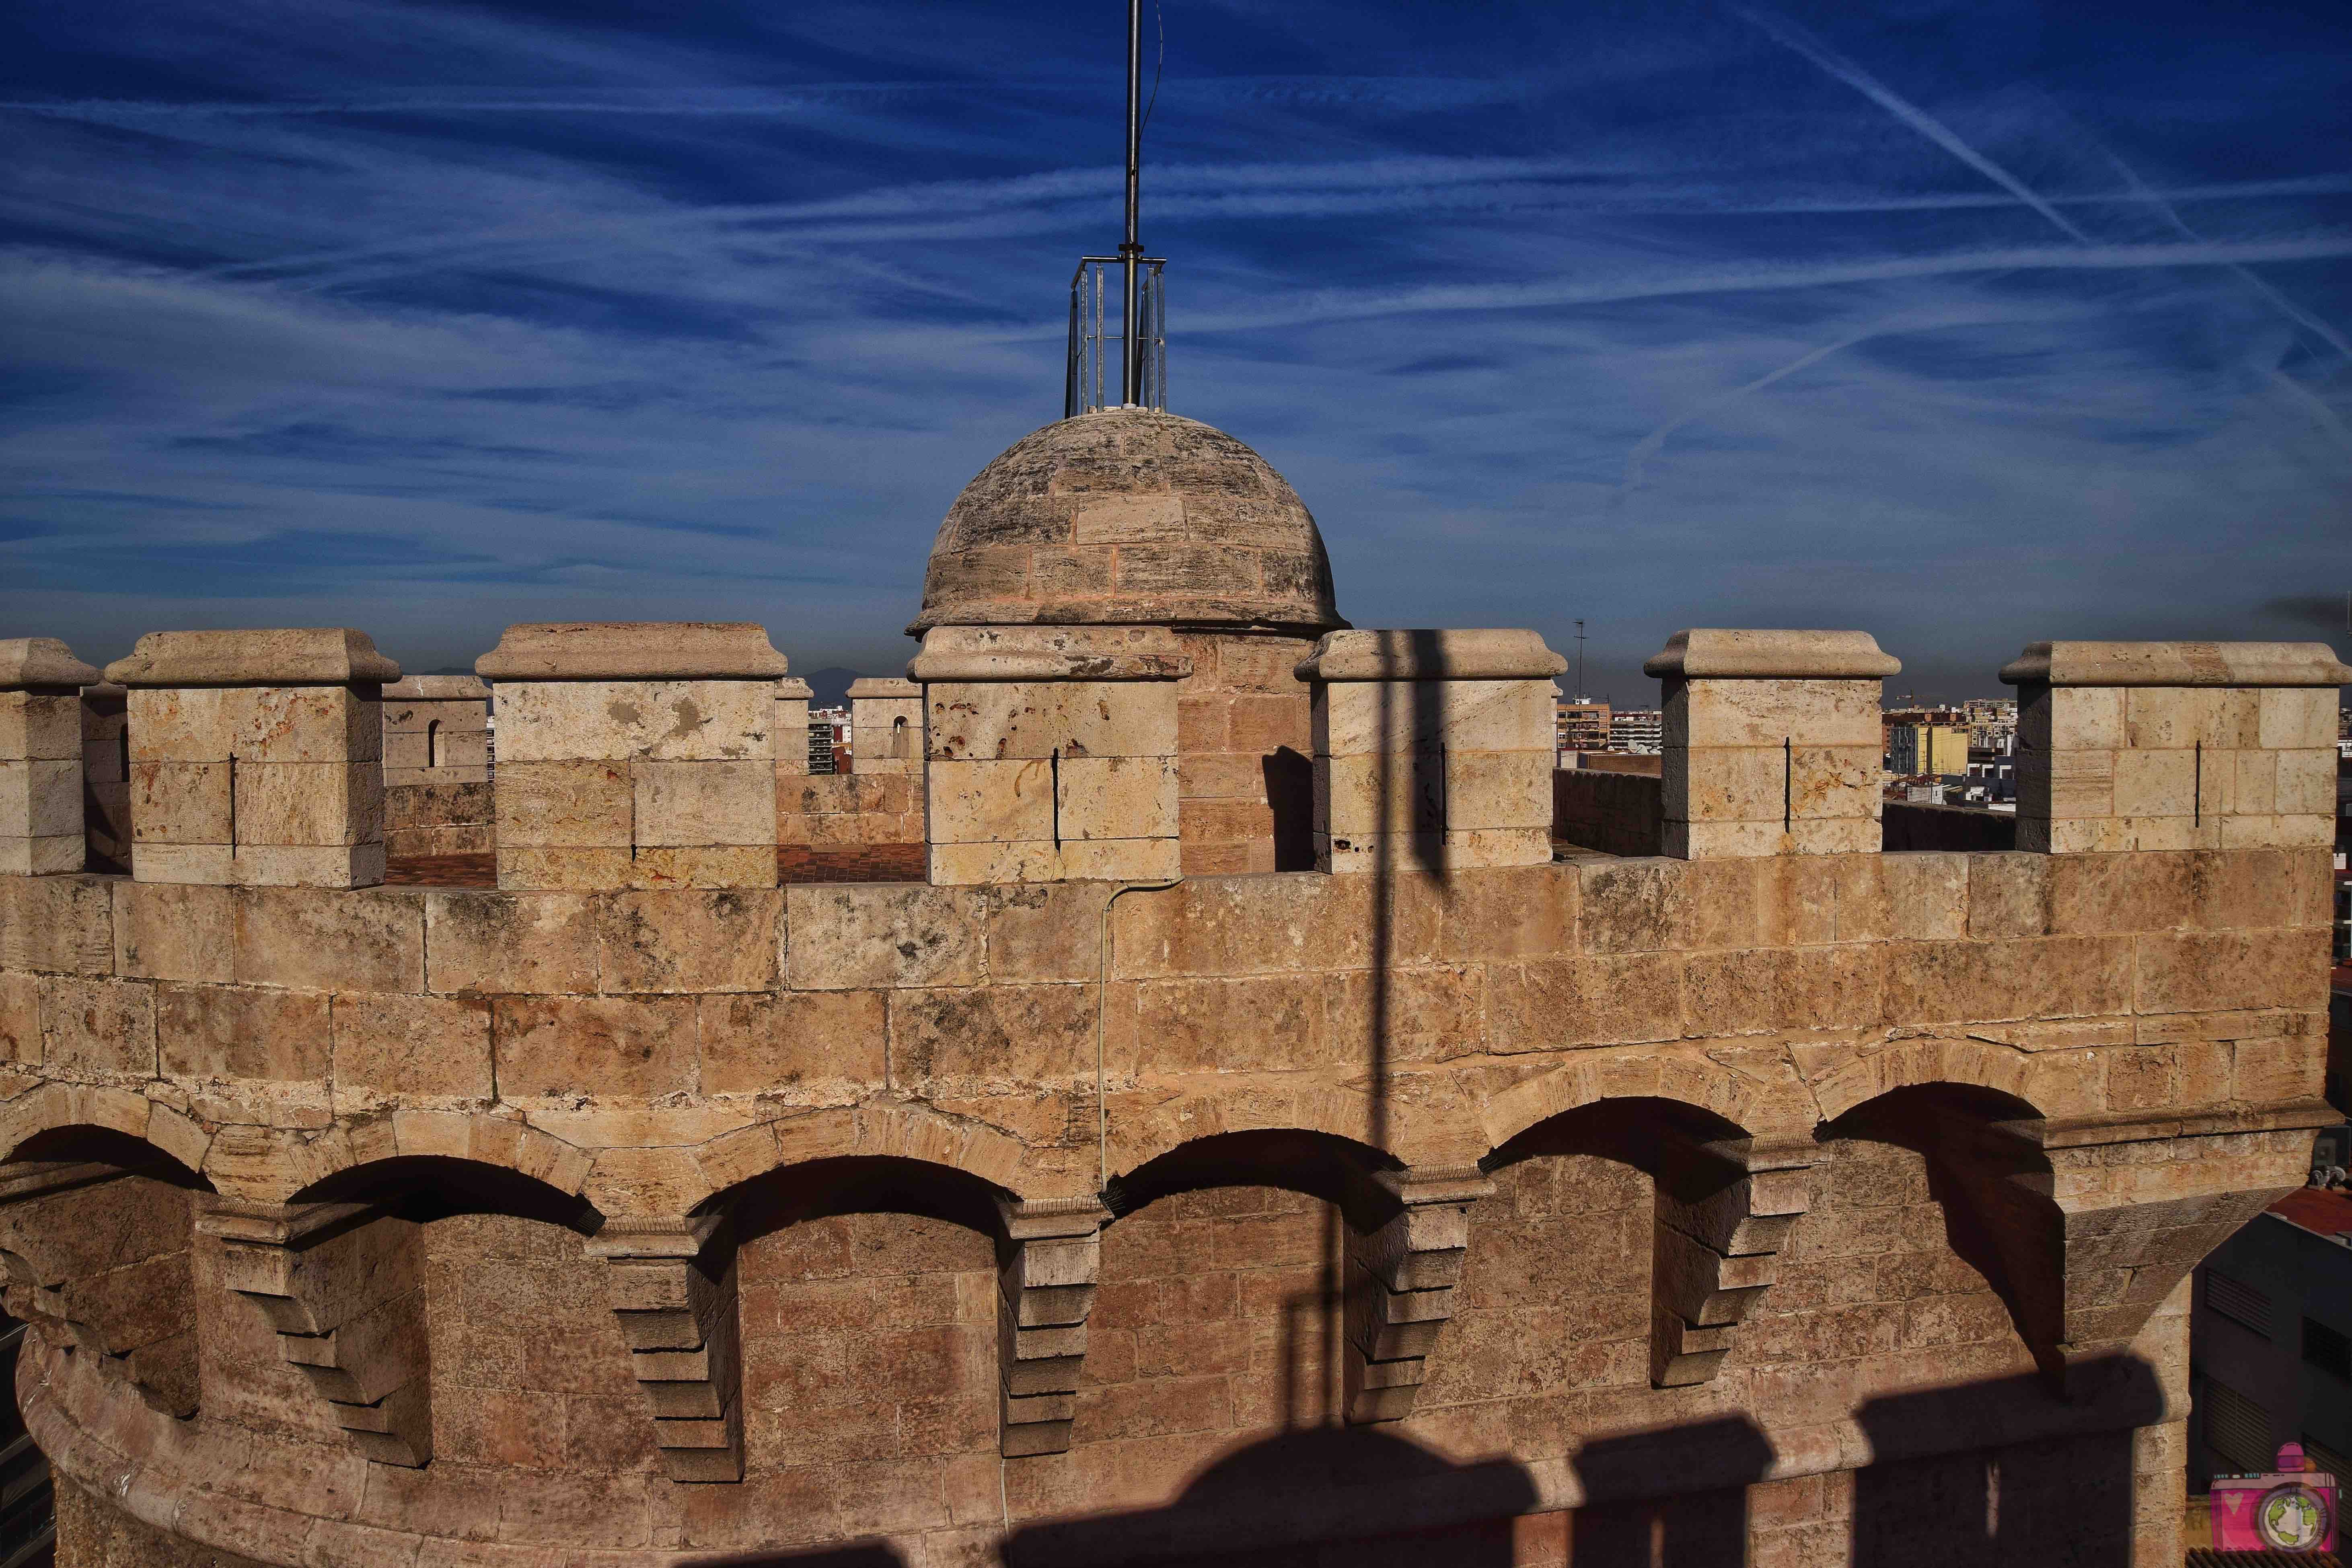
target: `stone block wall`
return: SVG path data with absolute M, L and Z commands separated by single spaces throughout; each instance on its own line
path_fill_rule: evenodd
M 1327 635 L 1297 674 L 1312 684 L 1316 865 L 1326 872 L 1360 872 L 1404 866 L 1449 868 L 1538 863 L 1549 860 L 1556 689 L 1551 679 L 1565 664 L 1532 633 L 1504 630 L 1342 631 Z
M 488 687 L 473 676 L 407 677 L 384 688 L 383 758 L 386 788 L 488 782 L 489 763 Z
M 134 877 L 142 881 L 215 885 L 355 888 L 380 883 L 383 873 L 381 691 L 400 672 L 362 634 L 346 629 L 152 633 L 106 671 L 110 681 L 127 687 Z
M 923 682 L 927 708 L 926 824 L 932 882 L 961 885 L 1071 879 L 1136 880 L 1172 879 L 1180 869 L 1179 683 L 1192 669 L 1172 633 L 1139 627 L 941 627 L 931 630 L 909 671 Z
M 1666 1539 L 1699 1561 L 1891 1562 L 1924 1517 L 1982 1559 L 2176 1558 L 2186 1275 L 2197 1257 L 2303 1174 L 2325 1062 L 2329 864 L 2324 847 L 1890 853 L 1775 842 L 1774 851 L 1199 877 L 1120 894 L 1099 879 L 735 887 L 311 888 L 0 874 L 0 1265 L 51 1310 L 24 1363 L 27 1417 L 99 1540 L 151 1530 L 249 1562 L 669 1563 L 691 1554 L 845 1549 L 878 1537 L 906 1561 L 1116 1562 L 1340 1550 L 1374 1561 L 1581 1562 Z M 1152 758 L 1175 769 L 1177 652 L 966 647 L 927 778 L 937 847 L 946 764 Z M 721 705 L 609 710 L 656 680 L 776 689 L 730 658 L 666 676 L 608 665 L 565 719 L 639 726 L 633 762 Z M 58 1224 L 85 1172 L 181 1194 L 136 1227 Z M 185 1332 L 194 1342 L 194 1412 L 140 1356 Z M 83 1235 L 142 1237 L 138 1257 L 77 1253 Z M 175 1293 L 99 1287 L 170 1270 L 187 1275 Z
M 498 648 L 477 662 L 480 672 L 501 682 L 499 701 L 499 764 L 494 780 L 499 884 L 509 888 L 773 887 L 776 879 L 777 787 L 772 722 L 783 662 L 756 625 L 700 623 L 628 625 L 547 624 L 509 626 Z

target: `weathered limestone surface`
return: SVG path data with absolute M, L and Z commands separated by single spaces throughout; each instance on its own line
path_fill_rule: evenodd
M 474 677 L 407 677 L 384 687 L 383 759 L 386 789 L 487 783 L 489 757 L 488 687 Z M 487 852 L 490 847 L 485 834 L 478 848 L 393 848 L 392 853 Z
M 1204 630 L 1179 634 L 1192 671 L 1177 682 L 1179 826 L 1181 870 L 1188 876 L 1304 869 L 1314 866 L 1311 692 L 1295 675 L 1296 665 L 1313 652 L 1314 639 L 1269 632 Z
M 423 1468 L 432 1458 L 431 1375 L 420 1237 L 415 1225 L 366 1204 L 264 1204 L 209 1198 L 201 1204 L 194 1222 L 195 1232 L 215 1242 L 219 1281 L 258 1309 L 274 1332 L 283 1359 L 304 1375 L 358 1450 L 374 1462 L 411 1468 Z
M 808 696 L 803 683 L 789 680 L 779 685 L 798 688 L 797 694 L 777 700 L 777 827 L 779 843 L 832 848 L 875 845 L 918 845 L 925 841 L 925 767 L 922 688 L 908 680 L 861 679 L 850 689 L 854 756 L 835 759 L 844 770 L 828 775 L 810 773 L 807 751 Z
M 959 885 L 1053 881 L 1167 879 L 1179 874 L 1178 686 L 1191 668 L 1173 634 L 1161 628 L 940 627 L 929 634 L 909 671 L 923 682 L 926 705 L 926 832 L 932 884 Z

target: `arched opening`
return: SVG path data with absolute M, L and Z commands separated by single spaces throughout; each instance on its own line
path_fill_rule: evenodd
M 444 765 L 444 759 L 441 736 L 441 721 L 437 720 L 429 721 L 426 729 L 428 768 L 438 769 Z
M 891 758 L 903 760 L 909 757 L 909 730 L 907 719 L 903 715 L 893 718 L 887 754 Z
M 2021 1099 L 1974 1085 L 1939 1082 L 1898 1089 L 1867 1100 L 1822 1125 L 1816 1138 L 1831 1154 L 1833 1195 L 1840 1208 L 1885 1239 L 1883 1273 L 1905 1280 L 1913 1299 L 1936 1298 L 1941 1342 L 1951 1348 L 2023 1343 L 2045 1358 L 2063 1336 L 2063 1261 L 2056 1253 L 2047 1190 L 2049 1162 L 2031 1142 L 2004 1132 L 2004 1124 L 2037 1121 L 2040 1112 Z
M 740 1338 L 745 1486 L 831 1493 L 857 1461 L 894 1461 L 934 1468 L 996 1462 L 1000 1426 L 1000 1225 L 995 1187 L 964 1172 L 908 1158 L 865 1156 L 822 1160 L 769 1172 L 713 1198 L 705 1209 L 727 1211 L 737 1239 L 734 1265 Z
M 1350 1237 L 1375 1230 L 1397 1206 L 1372 1177 L 1396 1162 L 1349 1139 L 1303 1130 L 1272 1129 L 1215 1135 L 1183 1143 L 1112 1181 L 1107 1199 L 1115 1217 L 1101 1235 L 1101 1284 L 1090 1329 L 1087 1395 L 1082 1395 L 1072 1438 L 1078 1444 L 1160 1436 L 1150 1428 L 1156 1410 L 1189 1405 L 1200 1427 L 1243 1438 L 1339 1426 L 1349 1406 Z
M 181 1419 L 193 1418 L 200 1401 L 198 1340 L 191 1253 L 194 1202 L 209 1184 L 175 1159 L 142 1141 L 112 1129 L 83 1125 L 47 1130 L 26 1141 L 0 1168 L 0 1268 L 5 1268 L 10 1309 L 37 1328 L 54 1350 L 86 1358 L 133 1387 L 149 1407 Z

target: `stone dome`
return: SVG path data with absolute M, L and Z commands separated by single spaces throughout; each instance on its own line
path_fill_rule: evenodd
M 1278 627 L 1311 634 L 1348 626 L 1338 615 L 1328 558 L 1315 521 L 1288 483 L 1248 446 L 1202 422 L 1158 412 L 1123 407 L 1070 417 L 1029 435 L 995 458 L 960 494 L 942 523 L 929 560 L 921 611 L 908 630 L 914 636 L 939 625 L 1131 624 Z

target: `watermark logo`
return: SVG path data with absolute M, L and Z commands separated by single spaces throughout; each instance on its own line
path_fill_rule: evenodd
M 2307 1458 L 2300 1444 L 2289 1443 L 2279 1448 L 2273 1473 L 2214 1477 L 2210 1490 L 2212 1538 L 2216 1550 L 2282 1552 L 2332 1552 L 2337 1542 L 2338 1487 L 2335 1478 Z

